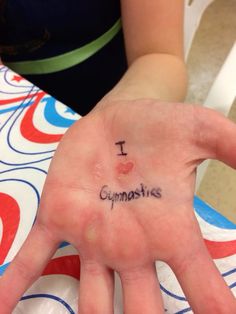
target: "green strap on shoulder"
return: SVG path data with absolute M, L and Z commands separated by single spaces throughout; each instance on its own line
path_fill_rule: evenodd
M 93 55 L 111 41 L 121 28 L 121 20 L 119 19 L 108 31 L 99 37 L 95 40 L 81 47 L 69 52 L 53 57 L 38 60 L 34 60 L 14 62 L 4 62 L 4 64 L 14 71 L 20 74 L 46 74 L 55 72 L 67 69 L 84 61 Z

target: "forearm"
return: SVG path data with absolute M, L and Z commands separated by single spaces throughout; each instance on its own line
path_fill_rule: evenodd
M 119 99 L 124 99 L 129 100 L 141 98 L 152 98 L 164 101 L 183 101 L 185 97 L 187 86 L 187 73 L 185 65 L 181 58 L 167 54 L 150 54 L 138 58 L 130 65 L 126 73 L 118 83 L 105 98 L 114 100 Z

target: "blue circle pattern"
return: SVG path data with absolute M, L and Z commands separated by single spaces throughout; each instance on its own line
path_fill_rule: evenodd
M 48 294 L 34 294 L 30 295 L 24 296 L 19 300 L 21 301 L 30 300 L 28 299 L 43 298 L 50 299 L 60 303 L 68 312 L 68 313 L 75 314 L 75 313 L 68 303 L 66 302 L 62 299 L 54 295 Z

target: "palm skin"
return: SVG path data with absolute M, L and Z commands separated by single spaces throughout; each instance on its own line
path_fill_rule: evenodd
M 113 270 L 117 271 L 121 277 L 124 299 L 124 310 L 126 314 L 141 313 L 163 313 L 163 307 L 153 262 L 160 260 L 167 262 L 173 269 L 195 313 L 200 314 L 218 313 L 227 314 L 236 313 L 236 301 L 213 264 L 203 243 L 200 231 L 192 208 L 195 180 L 195 171 L 198 164 L 206 158 L 218 158 L 232 166 L 236 166 L 236 144 L 232 138 L 226 145 L 220 140 L 223 135 L 233 138 L 236 134 L 236 126 L 215 112 L 196 106 L 183 104 L 161 103 L 151 100 L 139 100 L 103 103 L 85 117 L 76 122 L 67 132 L 63 138 L 52 161 L 44 188 L 37 221 L 25 244 L 0 282 L 0 303 L 4 297 L 5 309 L 0 310 L 0 314 L 10 314 L 20 296 L 39 275 L 54 252 L 59 242 L 65 240 L 71 243 L 78 249 L 81 259 L 81 273 L 79 314 L 109 314 L 113 312 Z M 10 296 L 3 293 L 13 280 L 15 288 Z M 46 244 L 48 248 L 47 252 L 41 252 L 40 247 Z M 209 283 L 207 288 L 203 286 L 207 275 Z M 138 292 L 142 285 L 142 299 Z M 127 192 L 126 200 L 120 193 Z M 27 273 L 22 273 L 22 269 L 27 269 Z M 35 247 L 39 248 L 35 253 Z

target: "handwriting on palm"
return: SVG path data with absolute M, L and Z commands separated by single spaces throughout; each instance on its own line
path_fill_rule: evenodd
M 70 232 L 77 232 L 67 239 L 76 245 L 80 249 L 93 244 L 101 250 L 103 246 L 107 245 L 114 248 L 114 254 L 117 254 L 118 250 L 127 247 L 127 240 L 136 241 L 138 245 L 151 241 L 157 237 L 149 235 L 161 227 L 160 222 L 166 228 L 169 217 L 183 211 L 187 207 L 191 207 L 196 163 L 204 157 L 200 149 L 197 156 L 194 137 L 199 131 L 193 123 L 190 108 L 188 116 L 184 117 L 181 113 L 181 107 L 167 117 L 167 108 L 150 104 L 145 104 L 128 111 L 125 116 L 122 108 L 86 118 L 68 132 L 63 140 L 51 167 L 50 172 L 45 188 L 46 201 L 51 205 L 45 204 L 45 216 L 43 211 L 40 216 L 45 224 L 50 218 L 50 224 L 60 231 L 62 239 Z M 125 197 L 115 202 L 111 211 L 112 200 L 109 200 L 115 192 L 129 192 L 137 189 L 141 190 L 141 185 L 147 189 L 161 188 L 161 198 L 145 197 L 133 198 L 127 201 Z M 134 167 L 129 173 L 123 173 L 122 169 L 117 169 L 121 164 L 125 166 L 132 161 Z M 121 147 L 115 145 L 120 140 L 124 140 L 123 149 L 128 155 L 121 155 Z M 127 236 L 131 232 L 130 223 L 136 232 L 132 237 Z M 152 113 L 145 113 L 147 106 L 153 107 Z M 153 111 L 162 109 L 162 113 L 154 114 L 158 117 L 153 116 Z M 76 220 L 78 224 L 75 230 L 70 227 Z M 146 256 L 148 252 L 143 252 L 137 256 Z M 80 232 L 79 243 L 74 243 Z M 125 235 L 122 246 L 121 232 Z M 132 263 L 136 256 L 130 256 Z M 49 207 L 52 212 L 48 215 Z M 68 227 L 64 222 L 68 220 Z M 174 224 L 171 229 L 176 229 Z M 157 246 L 155 251 L 160 251 Z M 138 253 L 138 247 L 134 250 Z M 103 185 L 107 187 L 102 190 Z M 116 240 L 116 244 L 111 242 Z
M 176 273 L 189 300 L 196 313 L 210 313 L 200 302 L 199 288 L 203 288 L 200 277 L 197 291 L 191 288 L 191 281 L 196 279 L 194 274 L 189 274 L 188 268 L 196 256 L 200 257 L 195 270 L 200 270 L 204 260 L 205 270 L 217 279 L 219 289 L 223 289 L 227 300 L 233 302 L 231 296 L 210 260 L 202 241 L 198 225 L 194 216 L 192 208 L 196 167 L 204 159 L 217 157 L 232 165 L 236 165 L 236 153 L 229 155 L 229 145 L 220 143 L 221 128 L 215 127 L 216 123 L 229 135 L 236 134 L 235 126 L 215 112 L 191 105 L 162 103 L 141 100 L 133 102 L 119 102 L 102 107 L 92 112 L 69 129 L 60 144 L 52 162 L 43 192 L 38 218 L 34 230 L 1 285 L 8 284 L 9 278 L 16 274 L 22 263 L 28 263 L 35 244 L 44 241 L 48 242 L 48 252 L 35 252 L 35 266 L 31 268 L 35 275 L 23 275 L 22 284 L 17 285 L 15 295 L 7 298 L 6 313 L 10 313 L 16 298 L 35 280 L 60 241 L 66 240 L 73 244 L 78 250 L 81 257 L 81 278 L 80 313 L 112 313 L 112 295 L 113 287 L 112 270 L 116 270 L 121 276 L 124 294 L 124 306 L 127 313 L 162 313 L 163 309 L 153 264 L 155 260 L 162 260 L 168 263 Z M 147 295 L 147 301 L 139 304 L 137 289 L 133 283 L 141 282 Z M 95 299 L 91 300 L 86 289 L 95 293 Z M 22 258 L 24 250 L 27 257 Z M 175 245 L 178 238 L 180 245 Z M 208 295 L 206 290 L 202 296 Z

